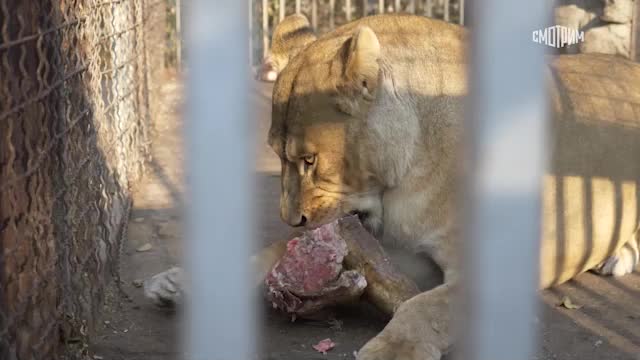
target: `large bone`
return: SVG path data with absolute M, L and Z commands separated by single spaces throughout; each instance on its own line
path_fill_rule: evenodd
M 346 242 L 349 251 L 345 258 L 346 267 L 363 274 L 368 284 L 365 290 L 365 294 L 374 305 L 387 314 L 392 314 L 401 303 L 418 294 L 419 290 L 415 283 L 405 275 L 397 270 L 390 261 L 379 242 L 366 230 L 355 215 L 338 220 L 338 230 L 341 236 Z
M 290 240 L 289 246 L 284 246 L 285 242 L 277 243 L 264 250 L 254 260 L 260 271 L 270 269 L 266 280 L 268 296 L 276 306 L 287 312 L 303 316 L 325 307 L 341 303 L 360 296 L 363 290 L 362 276 L 366 280 L 365 295 L 376 306 L 390 316 L 400 304 L 418 293 L 418 287 L 407 277 L 395 269 L 377 240 L 363 228 L 357 217 L 349 216 Z M 341 272 L 340 277 L 333 280 Z

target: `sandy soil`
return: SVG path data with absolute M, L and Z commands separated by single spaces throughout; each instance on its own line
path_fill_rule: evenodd
M 177 112 L 181 99 L 181 85 L 173 78 L 165 83 L 163 90 L 165 115 L 156 126 L 153 145 L 153 161 L 145 178 L 135 191 L 129 235 L 122 261 L 122 277 L 129 300 L 111 294 L 102 313 L 102 319 L 90 350 L 95 359 L 124 360 L 166 360 L 178 358 L 179 339 L 177 330 L 180 317 L 176 311 L 159 309 L 147 303 L 134 283 L 179 262 L 182 237 L 182 209 L 184 187 L 182 166 L 184 158 L 181 146 L 181 122 Z M 604 278 L 591 274 L 584 274 L 573 281 L 542 293 L 540 300 L 541 313 L 537 322 L 540 332 L 540 341 L 535 359 L 592 360 L 640 360 L 640 275 L 635 274 L 619 279 Z M 384 327 L 385 320 L 375 310 L 367 306 L 338 309 L 334 321 L 293 322 L 270 309 L 264 302 L 260 302 L 263 315 L 260 330 L 260 359 L 353 359 L 353 352 Z M 270 84 L 254 83 L 250 99 L 254 103 L 257 138 L 257 203 L 261 216 L 259 232 L 262 237 L 259 241 L 264 244 L 288 236 L 290 229 L 278 218 L 279 162 L 268 148 L 265 141 L 270 119 Z M 325 356 L 316 352 L 310 346 L 325 338 L 332 338 L 338 345 Z M 558 306 L 564 296 L 568 296 L 583 308 L 570 310 Z M 137 253 L 136 248 L 148 243 L 152 245 L 152 250 Z

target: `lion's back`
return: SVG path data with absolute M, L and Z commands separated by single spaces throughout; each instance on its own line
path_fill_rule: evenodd
M 545 178 L 544 207 L 541 266 L 543 286 L 565 281 L 578 273 L 591 269 L 629 240 L 638 225 L 640 190 L 638 186 L 640 179 L 640 64 L 612 56 L 589 54 L 585 55 L 565 55 L 557 57 L 551 61 L 549 76 L 552 110 L 549 172 Z

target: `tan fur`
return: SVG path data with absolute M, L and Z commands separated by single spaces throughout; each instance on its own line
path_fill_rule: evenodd
M 449 314 L 450 294 L 457 275 L 455 248 L 458 225 L 454 206 L 463 103 L 466 90 L 466 36 L 464 28 L 427 18 L 404 15 L 384 15 L 364 18 L 341 27 L 305 47 L 282 71 L 274 86 L 272 124 L 268 140 L 282 161 L 281 216 L 290 224 L 316 226 L 352 211 L 369 214 L 364 223 L 375 233 L 388 235 L 414 250 L 428 253 L 444 271 L 445 283 L 404 303 L 384 330 L 361 349 L 357 359 L 438 359 L 450 348 Z M 541 288 L 564 281 L 618 255 L 618 249 L 631 240 L 638 223 L 638 181 L 640 174 L 640 66 L 627 61 L 603 56 L 579 55 L 556 59 L 548 71 L 554 113 L 552 124 L 554 139 L 550 170 L 544 181 L 544 222 L 541 259 Z
M 610 55 L 587 55 L 563 56 L 554 60 L 551 66 L 549 79 L 553 112 L 552 128 L 553 138 L 552 144 L 553 148 L 549 173 L 544 180 L 542 244 L 540 261 L 541 273 L 540 284 L 544 287 L 563 282 L 582 272 L 592 269 L 612 255 L 618 255 L 617 251 L 627 243 L 636 250 L 637 263 L 637 243 L 635 235 L 640 215 L 639 209 L 640 153 L 640 65 Z
M 262 67 L 258 76 L 261 80 L 268 81 L 274 81 L 277 76 L 292 58 L 296 55 L 307 45 L 316 40 L 316 37 L 307 18 L 301 15 L 292 15 L 287 17 L 275 27 L 272 38 L 271 48 L 269 53 L 263 61 Z

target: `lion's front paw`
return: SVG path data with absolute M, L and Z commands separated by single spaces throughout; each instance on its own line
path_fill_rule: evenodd
M 183 280 L 184 276 L 182 268 L 174 267 L 173 268 L 155 275 L 152 277 L 144 281 L 144 290 L 145 296 L 158 306 L 174 306 L 182 302 L 183 294 Z
M 356 359 L 359 360 L 437 360 L 441 359 L 442 353 L 435 347 L 422 338 L 422 341 L 408 338 L 392 338 L 383 332 L 368 342 L 357 354 Z

